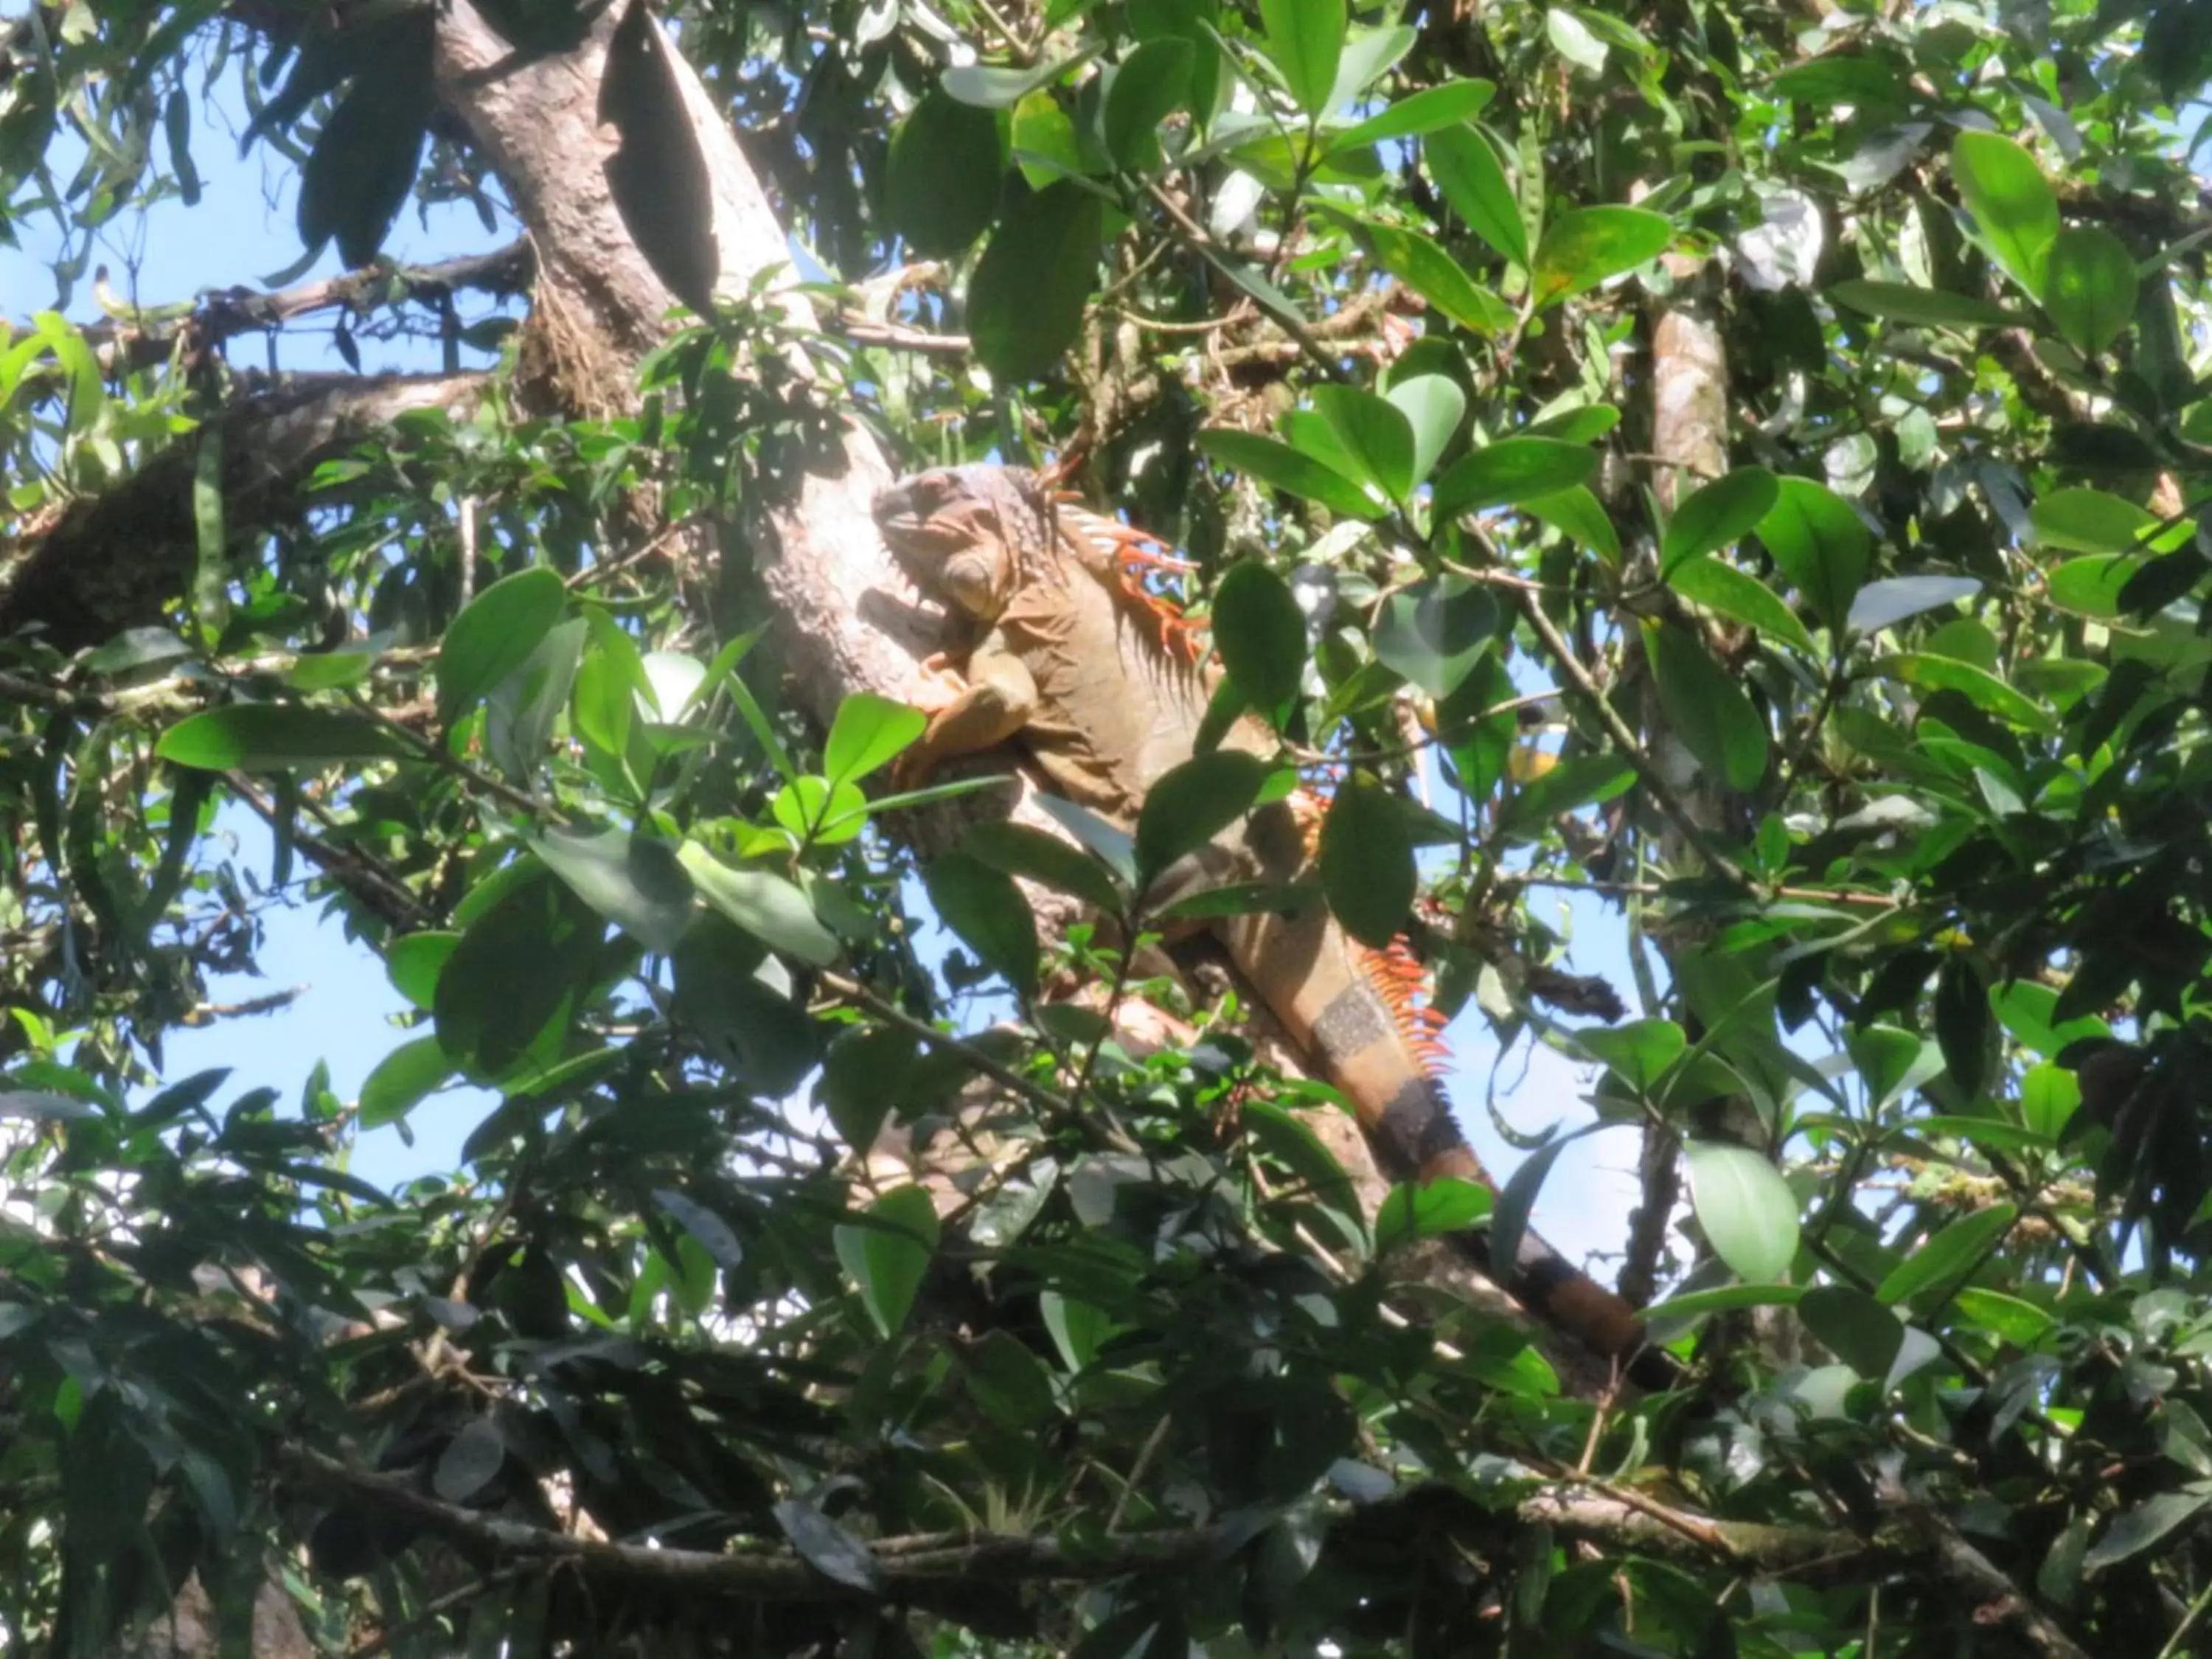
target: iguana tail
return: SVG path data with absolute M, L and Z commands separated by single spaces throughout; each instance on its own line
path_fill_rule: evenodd
M 1319 1061 L 1328 1080 L 1349 1099 L 1378 1159 L 1393 1179 L 1422 1182 L 1450 1176 L 1496 1187 L 1460 1130 L 1436 1071 L 1443 1052 L 1437 1021 L 1415 999 L 1422 970 L 1403 949 L 1378 952 L 1352 940 L 1326 913 L 1316 908 L 1293 916 L 1255 915 L 1222 923 L 1219 931 L 1230 955 L 1296 1043 Z M 1628 1364 L 1645 1348 L 1644 1325 L 1627 1302 L 1573 1266 L 1532 1231 L 1524 1231 L 1511 1273 L 1501 1274 L 1487 1259 L 1487 1234 L 1467 1233 L 1462 1241 L 1486 1273 L 1541 1320 L 1598 1353 Z M 1254 823 L 1255 839 L 1274 842 L 1297 833 L 1285 813 L 1273 825 L 1264 825 Z M 1262 848 L 1262 861 L 1279 869 L 1288 848 Z M 1639 1379 L 1660 1380 L 1657 1365 L 1638 1366 Z

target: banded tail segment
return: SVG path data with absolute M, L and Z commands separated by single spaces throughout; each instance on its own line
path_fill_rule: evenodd
M 1231 956 L 1297 1043 L 1319 1060 L 1328 1079 L 1349 1099 L 1385 1170 L 1393 1178 L 1422 1182 L 1450 1176 L 1497 1188 L 1459 1129 L 1437 1071 L 1444 1054 L 1439 1017 L 1417 1000 L 1423 971 L 1402 943 L 1379 952 L 1355 943 L 1325 915 L 1314 911 L 1301 916 L 1242 918 L 1223 928 Z M 1644 1325 L 1627 1303 L 1573 1266 L 1532 1231 L 1525 1231 L 1511 1272 L 1501 1274 L 1487 1258 L 1487 1234 L 1462 1234 L 1460 1241 L 1486 1273 L 1539 1317 L 1600 1354 L 1627 1363 L 1645 1347 Z M 1665 1382 L 1656 1364 L 1641 1370 L 1661 1387 Z

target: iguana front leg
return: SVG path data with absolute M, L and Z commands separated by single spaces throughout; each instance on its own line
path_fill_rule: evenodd
M 976 646 L 968 659 L 964 687 L 934 710 L 922 737 L 902 755 L 893 771 L 894 786 L 902 789 L 916 787 L 947 759 L 993 748 L 1019 732 L 1030 720 L 1038 704 L 1037 687 L 1030 671 L 1006 647 L 1002 636 L 994 630 Z M 939 659 L 932 659 L 940 676 L 945 673 Z

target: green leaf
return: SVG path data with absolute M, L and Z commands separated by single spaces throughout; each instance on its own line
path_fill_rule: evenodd
M 1333 90 L 1348 27 L 1346 0 L 1260 0 L 1265 49 L 1297 104 L 1310 117 L 1326 114 L 1328 101 Z
M 2053 1316 L 2031 1303 L 1999 1292 L 1972 1285 L 1960 1289 L 1954 1300 L 1960 1315 L 1970 1324 L 1990 1332 L 2018 1348 L 2033 1348 L 2057 1327 Z
M 1498 607 L 1487 591 L 1455 574 L 1426 578 L 1386 598 L 1374 629 L 1373 647 L 1378 659 L 1437 701 L 1448 697 L 1467 678 L 1495 638 L 1500 617 Z
M 1904 1342 L 1905 1327 L 1892 1310 L 1863 1291 L 1844 1285 L 1826 1285 L 1809 1289 L 1797 1304 L 1797 1311 L 1810 1334 L 1863 1377 L 1881 1382 L 1887 1378 Z
M 1496 507 L 1533 503 L 1581 484 L 1595 470 L 1596 454 L 1591 447 L 1541 437 L 1517 436 L 1500 439 L 1471 452 L 1450 466 L 1434 485 L 1432 507 L 1438 518 Z
M 1614 799 L 1634 785 L 1636 775 L 1633 767 L 1613 755 L 1592 754 L 1572 757 L 1559 763 L 1542 775 L 1519 786 L 1511 805 L 1509 818 L 1516 829 L 1539 830 L 1558 816 Z
M 1492 1215 L 1487 1243 L 1487 1259 L 1493 1264 L 1520 1263 L 1528 1220 L 1540 1190 L 1560 1153 L 1585 1130 L 1554 1138 L 1536 1147 L 1513 1173 L 1499 1194 Z
M 1413 480 L 1416 485 L 1426 478 L 1456 432 L 1466 410 L 1466 395 L 1456 380 L 1443 374 L 1417 374 L 1391 382 L 1385 394 L 1388 401 L 1405 416 L 1412 429 L 1414 447 Z
M 2118 1514 L 2104 1533 L 2082 1557 L 2082 1573 L 2092 1574 L 2133 1557 L 2153 1547 L 2182 1527 L 2195 1520 L 2212 1501 L 2212 1492 L 2169 1492 L 2157 1493 Z
M 665 842 L 616 828 L 592 834 L 556 829 L 531 841 L 532 848 L 580 898 L 652 951 L 665 953 L 673 949 L 690 920 L 695 890 L 677 850 Z
M 1093 1304 L 1048 1289 L 1039 1295 L 1039 1313 L 1068 1370 L 1078 1373 L 1089 1367 L 1104 1345 L 1119 1328 L 1109 1315 Z
M 533 859 L 519 862 L 489 902 L 469 917 L 459 941 L 438 978 L 433 1005 L 437 1036 L 446 1053 L 472 1078 L 480 1081 L 502 1078 L 521 1066 L 547 1066 L 560 1060 L 582 988 L 601 962 L 606 924 Z
M 1107 150 L 1117 165 L 1128 171 L 1147 171 L 1158 159 L 1158 131 L 1188 97 L 1194 53 L 1191 40 L 1164 35 L 1139 44 L 1116 70 L 1104 104 L 1103 127 Z
M 2056 1146 L 2081 1103 L 2081 1085 L 2075 1074 L 2047 1061 L 2028 1068 L 2021 1080 L 2020 1116 L 2028 1130 Z
M 2112 1030 L 2104 1019 L 2090 1014 L 2059 1023 L 2056 1019 L 2061 994 L 2056 988 L 2024 978 L 1995 988 L 1991 994 L 1992 1007 L 2007 1032 L 2025 1048 L 2043 1059 L 2055 1060 L 2068 1046 L 2085 1039 L 2110 1037 Z
M 2100 356 L 2126 331 L 2136 308 L 2138 281 L 2136 264 L 2124 242 L 2100 227 L 2073 227 L 2059 231 L 2049 248 L 2042 298 L 2045 307 L 2063 339 L 2087 358 Z
M 1877 318 L 1912 325 L 1966 330 L 2009 325 L 2021 320 L 2002 306 L 1985 299 L 1899 283 L 1868 280 L 1850 280 L 1832 285 L 1823 292 L 1832 301 Z
M 1229 884 L 1201 890 L 1168 903 L 1155 913 L 1154 920 L 1162 923 L 1181 921 L 1205 921 L 1262 914 L 1291 917 L 1306 913 L 1325 899 L 1320 889 L 1306 884 L 1255 881 Z
M 195 611 L 203 642 L 212 647 L 221 638 L 229 617 L 228 539 L 225 530 L 222 426 L 211 422 L 202 427 L 195 449 L 192 500 L 198 556 L 194 580 Z
M 1573 210 L 1561 216 L 1547 228 L 1534 254 L 1531 275 L 1531 296 L 1540 309 L 1656 258 L 1672 241 L 1674 228 L 1665 216 L 1643 209 L 1607 205 Z
M 358 1121 L 363 1130 L 403 1120 L 422 1100 L 442 1085 L 453 1072 L 453 1063 L 435 1036 L 425 1036 L 401 1045 L 380 1061 L 362 1084 L 358 1107 Z
M 1782 1279 L 1795 1260 L 1799 1241 L 1798 1201 L 1778 1170 L 1762 1155 L 1749 1148 L 1722 1141 L 1692 1139 L 1685 1141 L 1693 1208 L 1699 1225 L 1722 1260 L 1741 1279 L 1754 1283 Z
M 1817 651 L 1811 635 L 1788 605 L 1758 579 L 1712 556 L 1701 555 L 1680 561 L 1668 570 L 1667 583 L 1684 598 L 1750 628 L 1764 638 L 1780 641 L 1811 658 Z
M 376 256 L 414 185 L 435 101 L 428 63 L 379 62 L 374 71 L 358 76 L 325 121 L 302 171 L 296 220 L 302 241 L 312 249 L 335 237 L 342 263 L 349 269 L 366 265 Z
M 1402 502 L 1410 495 L 1414 479 L 1415 442 L 1412 425 L 1406 414 L 1385 398 L 1358 388 L 1334 385 L 1316 386 L 1310 395 L 1313 406 L 1360 469 L 1360 475 L 1393 501 Z
M 189 716 L 165 732 L 155 745 L 156 755 L 176 764 L 206 770 L 276 771 L 391 758 L 408 752 L 405 744 L 393 730 L 368 715 L 292 704 L 234 704 Z
M 988 227 L 998 209 L 1005 160 L 998 118 L 988 110 L 957 100 L 939 88 L 927 93 L 893 134 L 886 165 L 884 199 L 890 228 L 919 254 L 933 258 L 949 258 L 964 252 Z
M 1919 653 L 1899 653 L 1879 659 L 1873 666 L 1877 674 L 1924 690 L 1951 690 L 1960 694 L 1985 711 L 2027 730 L 2046 733 L 2057 731 L 2057 720 L 2049 712 L 1987 671 L 1956 659 Z
M 1891 1305 L 1926 1298 L 1929 1304 L 1942 1299 L 1930 1293 L 1946 1288 L 1973 1271 L 2010 1228 L 2017 1215 L 2015 1206 L 2002 1202 L 1951 1222 L 1936 1231 L 1889 1273 L 1875 1292 L 1879 1300 Z
M 1451 206 L 1471 229 L 1512 264 L 1526 268 L 1530 261 L 1526 229 L 1512 186 L 1489 143 L 1469 125 L 1432 131 L 1424 141 L 1424 152 L 1432 175 Z
M 1139 811 L 1135 842 L 1140 885 L 1148 884 L 1178 860 L 1207 842 L 1249 811 L 1276 769 L 1258 757 L 1239 750 L 1219 750 L 1176 765 L 1152 784 Z
M 1080 330 L 1085 307 L 1097 277 L 1103 228 L 1103 206 L 1098 198 L 1075 182 L 1064 180 L 1021 198 L 1006 210 L 979 260 L 969 286 L 969 336 L 978 358 L 997 380 L 1016 382 L 1041 378 L 1052 371 Z
M 2032 296 L 2043 295 L 2048 255 L 2060 228 L 2057 198 L 2030 154 L 2014 141 L 1995 133 L 1967 130 L 1958 134 L 1952 153 L 1952 173 L 1963 203 L 1972 216 L 1983 243 L 2002 268 Z
M 1299 450 L 1258 434 L 1224 428 L 1209 428 L 1198 434 L 1195 445 L 1203 453 L 1276 489 L 1317 502 L 1335 513 L 1362 520 L 1373 520 L 1383 508 L 1360 483 Z
M 544 760 L 558 718 L 568 705 L 590 628 L 586 619 L 578 617 L 554 625 L 515 669 L 497 683 L 486 698 L 484 746 L 501 768 L 513 778 L 531 778 Z
M 1644 1018 L 1612 1028 L 1595 1027 L 1575 1033 L 1577 1044 L 1594 1060 L 1604 1066 L 1639 1097 L 1648 1095 L 1666 1073 L 1686 1052 L 1687 1038 L 1682 1028 L 1673 1021 L 1662 1018 Z
M 2100 619 L 2118 618 L 2124 611 L 2123 596 L 2129 584 L 2144 566 L 2142 559 L 2123 555 L 2092 555 L 2067 561 L 2049 574 L 2048 597 L 2057 606 Z
M 928 724 L 926 716 L 910 706 L 865 692 L 848 696 L 840 705 L 824 745 L 823 774 L 832 784 L 857 782 L 893 759 L 920 738 Z
M 940 1238 L 940 1223 L 927 1191 L 917 1185 L 896 1188 L 871 1203 L 864 1212 L 867 1223 L 842 1224 L 832 1230 L 837 1260 L 857 1285 L 864 1305 L 878 1334 L 888 1338 L 902 1330 Z
M 1419 231 L 1325 208 L 1328 217 L 1344 225 L 1370 256 L 1460 325 L 1481 334 L 1494 335 L 1507 331 L 1515 321 L 1512 311 L 1494 293 L 1477 284 L 1437 242 Z
M 2089 553 L 2118 553 L 2136 550 L 2143 534 L 2156 526 L 2160 520 L 2142 507 L 2119 496 L 2087 487 L 2058 489 L 2038 500 L 2029 509 L 2038 545 Z
M 1723 777 L 1731 788 L 1745 792 L 1755 789 L 1765 775 L 1770 738 L 1765 721 L 1737 678 L 1712 659 L 1700 641 L 1688 630 L 1667 624 L 1645 623 L 1643 636 L 1662 708 L 1680 738 L 1699 762 Z
M 1516 503 L 1522 510 L 1598 554 L 1617 568 L 1622 557 L 1618 532 L 1603 505 L 1586 485 L 1578 484 L 1568 489 Z
M 1378 949 L 1387 947 L 1406 924 L 1418 885 L 1412 842 L 1403 811 L 1388 790 L 1368 772 L 1355 770 L 1348 775 L 1330 803 L 1321 835 L 1318 871 L 1332 910 L 1341 926 L 1356 939 Z
M 923 879 L 933 906 L 945 926 L 974 951 L 979 960 L 1003 976 L 1018 994 L 1026 998 L 1034 992 L 1039 967 L 1039 943 L 1034 914 L 1012 878 L 969 854 L 955 852 L 939 857 L 924 868 Z
M 836 937 L 819 921 L 804 892 L 785 877 L 765 870 L 736 869 L 722 863 L 698 842 L 687 841 L 678 848 L 678 856 L 692 881 L 699 897 L 732 923 L 769 945 L 811 966 L 824 967 L 836 963 L 842 951 Z
M 1824 624 L 1832 629 L 1842 628 L 1872 559 L 1872 535 L 1850 504 L 1823 485 L 1807 479 L 1787 477 L 1779 480 L 1775 504 L 1758 522 L 1756 533 L 1789 581 Z
M 1419 1240 L 1470 1230 L 1491 1215 L 1496 1200 L 1491 1190 L 1474 1182 L 1443 1177 L 1422 1183 L 1401 1183 L 1393 1188 L 1378 1210 L 1375 1224 L 1376 1253 L 1380 1257 Z
M 1964 1098 L 1970 1101 L 1980 1096 L 1990 1060 L 1989 1048 L 1993 1025 L 1988 991 L 1980 973 L 1969 957 L 1955 952 L 1947 955 L 1938 973 L 1933 1010 L 1938 1044 L 1953 1081 Z
M 434 1006 L 436 981 L 462 936 L 456 931 L 423 931 L 394 939 L 385 950 L 386 980 L 414 1006 L 427 1012 Z
M 1304 617 L 1286 582 L 1259 561 L 1244 560 L 1231 567 L 1221 580 L 1209 619 L 1214 643 L 1231 678 L 1249 705 L 1279 723 L 1301 691 L 1308 643 Z
M 1459 79 L 1424 88 L 1398 100 L 1375 115 L 1328 137 L 1328 152 L 1333 155 L 1369 146 L 1386 140 L 1419 136 L 1473 118 L 1492 101 L 1497 89 L 1493 82 L 1479 79 Z
M 1359 100 L 1407 55 L 1417 39 L 1415 29 L 1403 23 L 1370 28 L 1353 28 L 1347 33 L 1324 112 L 1336 112 Z
M 1014 106 L 1025 94 L 1049 84 L 1090 55 L 1086 52 L 1026 68 L 1008 68 L 974 64 L 950 67 L 943 75 L 939 84 L 945 94 L 963 103 L 988 110 Z
M 1745 465 L 1705 484 L 1681 501 L 1666 527 L 1662 552 L 1662 575 L 1669 575 L 1677 564 L 1732 544 L 1753 531 L 1774 507 L 1779 495 L 1779 484 L 1774 475 L 1763 467 Z
M 1846 628 L 1859 633 L 1875 633 L 1930 610 L 1972 598 L 1983 586 L 1977 578 L 1922 574 L 1884 579 L 1867 585 L 1856 595 L 1846 619 Z
M 1608 47 L 1592 33 L 1589 27 L 1571 12 L 1555 7 L 1547 9 L 1545 15 L 1546 32 L 1552 44 L 1563 58 L 1590 74 L 1601 73 L 1608 57 Z
M 1003 820 L 989 820 L 969 826 L 961 840 L 961 849 L 1008 875 L 1033 880 L 1079 898 L 1107 915 L 1118 915 L 1125 908 L 1126 898 L 1115 885 L 1107 866 L 1091 854 L 1039 830 Z
M 1038 89 L 1025 94 L 1015 106 L 1012 122 L 1012 149 L 1022 175 L 1031 190 L 1041 190 L 1060 178 L 1082 176 L 1087 172 L 1083 149 L 1073 123 L 1050 89 Z
M 453 619 L 441 641 L 436 669 L 439 719 L 450 725 L 527 659 L 561 617 L 567 603 L 567 590 L 559 574 L 550 568 L 536 567 L 507 576 L 483 591 Z

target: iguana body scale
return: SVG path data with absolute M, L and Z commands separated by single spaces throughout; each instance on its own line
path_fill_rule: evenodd
M 951 757 L 1018 738 L 1054 792 L 1129 828 L 1153 782 L 1190 757 L 1218 674 L 1200 659 L 1183 623 L 1143 592 L 1132 568 L 1161 561 L 1152 545 L 1125 527 L 1056 501 L 1029 472 L 977 465 L 933 471 L 901 480 L 878 496 L 874 513 L 888 548 L 909 578 L 973 629 L 962 688 L 933 717 L 907 763 L 910 777 Z M 1413 999 L 1419 970 L 1400 953 L 1375 951 L 1352 939 L 1322 908 L 1291 915 L 1246 915 L 1212 924 L 1230 957 L 1291 1037 L 1350 1103 L 1386 1171 L 1397 1180 L 1454 1177 L 1494 1185 L 1460 1132 L 1434 1068 L 1442 1051 L 1433 1023 Z M 1502 1275 L 1487 1264 L 1484 1237 L 1465 1241 L 1487 1271 L 1534 1312 L 1598 1353 L 1627 1363 L 1644 1346 L 1644 1327 L 1626 1303 L 1575 1268 L 1532 1231 L 1526 1231 L 1513 1272 Z M 1296 799 L 1261 808 L 1194 857 L 1209 883 L 1237 878 L 1289 882 L 1308 866 L 1310 848 Z M 1279 745 L 1267 726 L 1248 715 L 1231 725 L 1222 744 L 1273 757 Z

